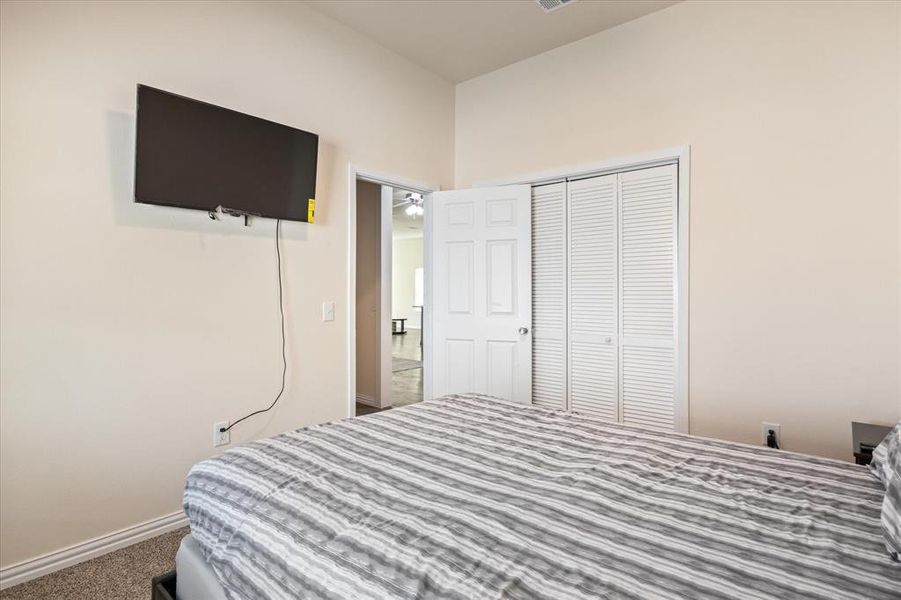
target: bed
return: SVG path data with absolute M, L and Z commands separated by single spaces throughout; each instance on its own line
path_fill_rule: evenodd
M 376 414 L 310 427 L 239 447 L 197 464 L 187 478 L 183 504 L 192 529 L 178 555 L 179 600 L 259 598 L 819 598 L 901 598 L 901 566 L 887 557 L 879 522 L 883 490 L 864 467 L 816 457 L 617 424 L 575 413 L 519 405 L 480 395 L 454 395 Z

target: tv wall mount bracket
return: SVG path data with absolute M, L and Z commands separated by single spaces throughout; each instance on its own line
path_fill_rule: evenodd
M 243 217 L 244 221 L 244 226 L 250 226 L 250 217 L 260 217 L 260 214 L 226 207 L 219 205 L 215 209 L 208 211 L 209 219 L 219 221 L 222 214 L 234 217 Z

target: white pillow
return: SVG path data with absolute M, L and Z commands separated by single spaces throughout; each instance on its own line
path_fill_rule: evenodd
M 899 421 L 874 450 L 869 467 L 872 474 L 887 488 L 892 477 L 892 471 L 890 457 L 895 453 L 893 452 L 901 443 L 901 421 Z
M 886 549 L 893 560 L 901 562 L 901 422 L 899 422 L 874 451 L 870 467 L 871 472 L 882 482 L 886 489 L 883 499 L 881 511 L 881 523 Z

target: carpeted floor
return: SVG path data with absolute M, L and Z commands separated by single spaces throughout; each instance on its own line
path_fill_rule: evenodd
M 151 596 L 151 578 L 174 569 L 175 554 L 182 538 L 190 532 L 187 527 L 163 535 L 7 589 L 0 591 L 0 600 L 149 600 Z

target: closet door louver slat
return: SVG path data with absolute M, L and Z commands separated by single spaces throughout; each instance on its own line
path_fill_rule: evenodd
M 566 187 L 564 183 L 533 187 L 532 215 L 533 337 L 532 399 L 535 405 L 561 409 L 566 407 L 566 380 L 567 364 L 565 347 L 566 331 L 566 242 L 565 199 Z
M 570 393 L 569 409 L 613 420 L 618 419 L 617 336 L 618 313 L 617 304 L 617 245 L 617 176 L 613 174 L 568 183 L 569 277 L 569 310 L 568 329 L 570 369 L 569 383 Z
M 622 281 L 621 293 L 621 417 L 623 422 L 670 430 L 674 429 L 675 407 L 675 342 L 676 206 L 676 165 L 669 165 L 619 174 L 619 187 L 621 210 L 621 246 L 620 265 Z

